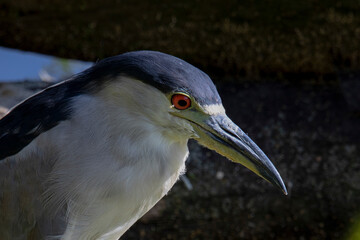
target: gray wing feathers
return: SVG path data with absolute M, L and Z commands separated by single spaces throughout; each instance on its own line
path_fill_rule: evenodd
M 49 216 L 49 214 L 44 212 L 43 199 L 43 194 L 46 187 L 46 180 L 53 167 L 52 165 L 56 160 L 56 156 L 50 153 L 44 154 L 39 151 L 32 151 L 21 154 L 17 154 L 40 134 L 49 130 L 70 117 L 71 111 L 70 104 L 72 97 L 80 93 L 76 88 L 68 88 L 71 83 L 65 82 L 49 88 L 27 99 L 13 108 L 11 111 L 0 120 L 0 233 L 1 239 L 43 239 L 43 236 L 61 234 L 64 230 L 63 219 L 52 216 L 51 221 L 43 216 Z
M 73 88 L 70 92 L 69 87 L 70 83 L 64 81 L 64 83 L 48 88 L 41 92 L 27 99 L 13 108 L 11 111 L 0 120 L 0 160 L 15 154 L 22 150 L 26 146 L 35 138 L 43 132 L 47 131 L 69 117 L 71 112 L 69 104 L 72 98 L 77 93 Z

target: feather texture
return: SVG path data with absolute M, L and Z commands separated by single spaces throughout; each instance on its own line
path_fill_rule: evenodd
M 185 161 L 188 154 L 187 141 L 194 133 L 191 126 L 184 120 L 170 115 L 171 105 L 164 93 L 138 80 L 122 77 L 92 95 L 80 95 L 72 98 L 71 103 L 72 108 L 70 117 L 49 130 L 42 133 L 18 153 L 0 162 L 0 180 L 1 186 L 0 203 L 2 211 L 0 219 L 0 234 L 11 239 L 23 239 L 35 233 L 45 239 L 117 239 L 139 218 L 144 214 L 160 199 L 168 192 L 185 168 Z M 18 201 L 23 201 L 23 207 L 18 208 Z M 9 178 L 13 181 L 10 185 Z

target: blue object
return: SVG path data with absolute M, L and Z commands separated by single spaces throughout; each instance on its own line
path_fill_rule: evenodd
M 76 60 L 64 59 L 52 56 L 30 52 L 28 52 L 2 47 L 0 47 L 0 82 L 10 82 L 28 80 L 39 81 L 37 80 L 52 81 L 58 81 L 80 72 L 88 68 L 93 65 L 93 63 Z

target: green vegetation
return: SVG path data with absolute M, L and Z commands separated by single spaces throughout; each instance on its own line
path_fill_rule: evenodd
M 56 0 L 52 1 L 32 0 L 3 0 L 0 4 L 0 45 L 68 57 L 94 61 L 98 59 L 128 51 L 142 49 L 149 49 L 163 51 L 180 57 L 200 67 L 211 74 L 246 77 L 252 79 L 273 77 L 287 79 L 306 79 L 328 80 L 335 79 L 338 71 L 358 70 L 360 65 L 360 0 L 315 0 L 295 1 L 275 0 L 271 1 L 249 0 L 238 1 L 234 0 L 213 1 L 198 0 L 170 1 L 160 0 L 150 1 L 114 0 L 92 1 L 66 1 Z

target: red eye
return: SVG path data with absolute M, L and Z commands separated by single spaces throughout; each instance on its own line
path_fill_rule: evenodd
M 191 105 L 191 101 L 189 97 L 185 95 L 181 94 L 174 94 L 171 100 L 174 107 L 180 110 L 184 110 L 190 107 Z

